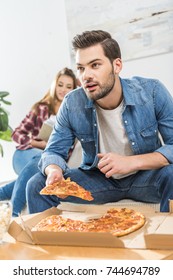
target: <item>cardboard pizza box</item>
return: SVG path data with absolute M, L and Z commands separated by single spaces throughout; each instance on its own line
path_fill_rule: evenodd
M 121 207 L 113 203 L 102 205 L 83 205 L 64 203 L 64 206 L 60 205 L 58 208 L 54 207 L 40 213 L 32 215 L 23 216 L 12 221 L 9 228 L 8 233 L 19 242 L 29 243 L 30 244 L 68 246 L 108 247 L 119 248 L 142 249 L 154 249 L 173 250 L 173 213 L 162 213 L 155 211 L 155 209 L 149 206 L 144 205 L 136 205 L 129 207 L 144 214 L 146 218 L 146 222 L 144 226 L 134 232 L 122 237 L 116 237 L 108 233 L 100 233 L 58 232 L 32 232 L 32 227 L 36 225 L 40 220 L 48 216 L 56 214 L 60 214 L 65 217 L 84 220 L 91 218 L 96 218 L 100 216 L 112 207 Z M 173 201 L 170 201 L 170 210 L 172 206 Z
M 159 249 L 169 249 L 173 248 L 173 200 L 170 200 L 169 203 L 169 210 L 170 212 L 161 223 L 158 224 L 158 226 L 157 230 L 153 233 L 147 234 L 144 236 L 145 240 L 146 247 L 152 249 L 159 247 Z
M 167 250 L 173 249 L 173 214 L 171 209 L 173 209 L 173 201 L 170 200 L 170 213 L 160 213 L 158 209 L 159 209 L 159 205 L 150 204 L 142 203 L 134 203 L 131 201 L 127 201 L 126 207 L 131 208 L 144 214 L 146 218 L 146 222 L 144 226 L 140 229 L 134 232 L 120 238 L 125 248 L 129 248 L 134 249 L 134 248 L 143 249 L 169 249 Z M 75 215 L 78 215 L 79 211 L 86 214 L 86 216 L 92 218 L 96 218 L 100 216 L 106 212 L 106 211 L 112 207 L 120 208 L 125 207 L 124 202 L 118 203 L 110 203 L 102 205 L 93 205 L 91 208 L 90 205 L 80 205 L 69 203 L 61 203 L 59 207 L 67 216 L 72 212 L 73 214 L 72 218 L 75 218 Z

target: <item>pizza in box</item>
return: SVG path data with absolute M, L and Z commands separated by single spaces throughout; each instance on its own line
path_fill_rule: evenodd
M 120 237 L 131 233 L 144 226 L 146 218 L 143 214 L 132 209 L 124 208 L 111 208 L 103 215 L 97 219 L 91 219 L 88 221 L 74 220 L 69 218 L 65 218 L 60 215 L 52 215 L 47 217 L 43 219 L 36 225 L 32 229 L 32 231 L 67 232 L 101 232 L 105 233 L 106 232 L 110 233 L 115 236 Z

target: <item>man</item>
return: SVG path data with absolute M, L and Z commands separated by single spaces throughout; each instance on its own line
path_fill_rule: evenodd
M 45 196 L 38 194 L 44 186 L 68 177 L 91 192 L 94 198 L 94 203 L 98 204 L 118 201 L 127 198 L 139 201 L 156 203 L 160 202 L 160 209 L 163 213 L 169 210 L 169 199 L 173 199 L 173 99 L 167 90 L 158 80 L 135 77 L 131 79 L 123 79 L 118 76 L 122 68 L 121 54 L 119 46 L 108 32 L 99 31 L 87 31 L 74 37 L 73 46 L 76 56 L 77 73 L 82 87 L 71 92 L 65 97 L 58 115 L 53 133 L 43 154 L 39 165 L 41 172 L 36 175 L 27 183 L 27 196 L 28 208 L 30 213 L 42 211 L 50 207 L 58 205 L 61 199 L 55 196 Z M 69 150 L 77 136 L 81 143 L 83 151 L 83 159 L 79 169 L 69 169 L 66 163 Z M 64 201 L 80 203 L 87 203 L 81 199 L 68 196 Z

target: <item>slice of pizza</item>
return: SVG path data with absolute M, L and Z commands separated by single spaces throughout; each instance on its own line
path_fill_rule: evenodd
M 68 196 L 73 196 L 78 197 L 84 200 L 91 201 L 94 199 L 91 194 L 91 192 L 86 190 L 75 182 L 70 180 L 70 178 L 68 178 L 54 183 L 50 185 L 45 186 L 40 192 L 40 194 L 45 195 L 54 195 L 64 198 Z

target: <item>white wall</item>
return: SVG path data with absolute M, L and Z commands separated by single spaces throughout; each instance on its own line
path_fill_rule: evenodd
M 12 106 L 7 107 L 10 111 L 10 123 L 14 129 L 18 124 L 28 111 L 34 102 L 41 98 L 49 86 L 56 72 L 61 68 L 65 66 L 70 66 L 70 56 L 68 40 L 64 0 L 0 0 L 0 90 L 6 90 L 10 92 L 9 98 L 12 102 Z M 173 69 L 172 63 L 173 59 L 173 53 L 159 55 L 125 62 L 121 73 L 121 77 L 130 77 L 135 75 L 160 79 L 173 95 L 173 81 L 172 77 Z M 12 155 L 15 148 L 14 143 L 9 143 L 2 141 L 5 155 L 4 158 L 0 158 L 0 182 L 15 178 L 16 176 L 12 168 Z
M 166 54 L 158 55 L 130 61 L 126 62 L 123 63 L 123 69 L 121 73 L 122 78 L 123 77 L 140 76 L 152 78 L 156 78 L 163 82 L 172 95 L 173 95 L 173 80 L 172 76 L 173 70 L 173 53 L 168 53 Z
M 66 66 L 71 67 L 68 40 L 64 0 L 0 0 L 0 91 L 4 90 L 10 92 L 9 100 L 12 102 L 12 106 L 5 107 L 10 111 L 10 124 L 14 129 L 27 113 L 32 105 L 44 95 L 49 88 L 51 82 L 57 72 L 62 68 Z M 5 154 L 4 158 L 0 158 L 0 182 L 15 177 L 11 164 L 11 160 L 14 149 L 14 144 L 1 141 L 3 145 Z

